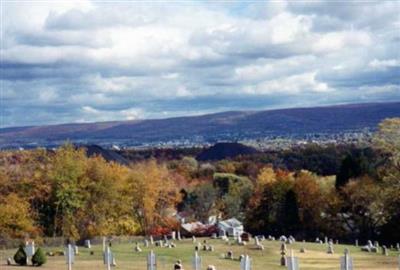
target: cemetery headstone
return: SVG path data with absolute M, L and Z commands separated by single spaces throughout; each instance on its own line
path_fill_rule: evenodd
M 228 259 L 234 260 L 233 259 L 233 251 L 228 251 L 226 257 Z
M 334 254 L 333 243 L 331 242 L 329 242 L 327 252 L 329 254 Z
M 156 256 L 153 251 L 154 250 L 151 250 L 147 257 L 147 270 L 156 270 L 157 267 Z
M 72 270 L 72 264 L 74 263 L 75 255 L 73 248 L 71 244 L 68 244 L 66 248 L 65 255 L 66 253 L 66 265 L 67 263 L 68 270 Z
M 89 240 L 85 240 L 84 244 L 86 248 L 90 249 L 91 247 L 91 241 Z
M 287 244 L 283 243 L 281 245 L 281 254 L 280 265 L 283 266 L 287 266 L 286 251 L 286 245 Z
M 104 236 L 102 240 L 103 254 L 105 252 L 106 248 L 106 239 Z
M 109 245 L 108 247 L 107 245 L 106 250 L 104 254 L 104 262 L 107 268 L 107 270 L 111 270 L 111 265 L 115 264 L 115 258 L 114 260 L 113 255 L 111 251 Z
M 136 243 L 135 250 L 135 252 L 142 252 L 142 250 L 139 245 L 140 244 Z
M 154 245 L 154 240 L 152 235 L 150 235 L 150 244 L 153 245 Z
M 247 255 L 243 256 L 243 257 L 240 262 L 240 269 L 243 270 L 249 270 L 253 269 L 251 267 L 251 260 L 249 256 Z
M 32 257 L 35 253 L 35 245 L 34 241 L 27 241 L 25 245 L 25 248 L 24 249 L 27 256 L 27 259 L 30 260 L 31 260 Z
M 382 247 L 382 255 L 387 256 L 389 255 L 387 247 L 384 245 Z
M 299 258 L 295 257 L 294 258 L 293 251 L 291 251 L 291 254 L 287 261 L 287 266 L 288 270 L 299 270 L 299 266 L 298 259 Z
M 240 235 L 237 235 L 237 244 L 241 245 L 242 243 L 242 239 Z
M 195 252 L 192 262 L 193 270 L 201 270 L 201 257 L 197 254 L 199 253 Z
M 353 270 L 353 259 L 350 257 L 348 249 L 345 249 L 344 254 L 345 255 L 340 258 L 341 264 L 341 270 Z
M 177 261 L 174 265 L 174 270 L 183 270 L 183 266 L 181 260 L 177 260 Z

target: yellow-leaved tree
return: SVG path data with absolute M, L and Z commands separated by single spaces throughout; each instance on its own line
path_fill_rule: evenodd
M 133 214 L 140 226 L 140 230 L 146 234 L 148 234 L 152 228 L 165 224 L 169 217 L 170 210 L 176 206 L 180 199 L 180 196 L 176 185 L 172 176 L 165 165 L 158 164 L 154 159 L 150 161 L 136 164 L 132 167 L 128 177 L 128 183 L 130 198 Z

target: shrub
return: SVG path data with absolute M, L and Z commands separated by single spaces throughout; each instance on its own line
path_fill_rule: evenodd
M 45 254 L 41 248 L 38 248 L 34 255 L 33 254 L 32 260 L 32 264 L 35 266 L 40 266 L 46 263 L 47 259 Z
M 24 249 L 23 245 L 20 245 L 17 251 L 14 256 L 14 261 L 19 265 L 26 265 L 27 263 L 27 256 Z

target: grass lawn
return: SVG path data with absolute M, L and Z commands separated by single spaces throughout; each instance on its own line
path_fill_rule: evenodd
M 340 269 L 340 257 L 343 253 L 345 248 L 349 248 L 354 264 L 354 269 L 364 270 L 398 270 L 399 252 L 390 249 L 389 256 L 384 256 L 380 254 L 361 252 L 359 248 L 353 246 L 339 245 L 334 245 L 335 254 L 326 254 L 327 246 L 322 244 L 308 243 L 299 242 L 291 245 L 287 245 L 288 250 L 293 249 L 295 256 L 299 257 L 300 270 L 315 270 L 319 269 L 328 270 L 335 270 Z M 217 270 L 240 270 L 239 261 L 224 259 L 223 257 L 228 250 L 232 250 L 235 258 L 242 254 L 248 254 L 252 259 L 252 270 L 271 270 L 286 269 L 283 267 L 279 266 L 280 256 L 280 243 L 277 241 L 262 241 L 265 247 L 264 251 L 254 250 L 253 240 L 246 246 L 230 245 L 220 240 L 213 240 L 207 239 L 208 243 L 214 245 L 215 251 L 211 252 L 202 251 L 198 252 L 202 259 L 202 269 L 206 269 L 207 265 L 212 264 L 216 266 Z M 192 257 L 194 253 L 194 245 L 191 239 L 176 242 L 177 247 L 172 249 L 156 247 L 146 248 L 141 245 L 142 253 L 135 253 L 134 248 L 135 244 L 113 244 L 111 249 L 116 259 L 117 265 L 114 269 L 129 270 L 146 270 L 146 257 L 148 252 L 153 249 L 157 256 L 158 265 L 157 270 L 173 270 L 173 264 L 177 259 L 181 259 L 185 270 L 192 270 Z M 107 269 L 102 260 L 102 245 L 96 245 L 91 248 L 95 255 L 90 255 L 90 250 L 83 247 L 80 247 L 79 252 L 75 259 L 74 270 L 94 270 Z M 37 267 L 23 267 L 9 266 L 5 265 L 7 257 L 12 257 L 16 250 L 2 250 L 0 254 L 0 270 L 31 269 L 38 269 Z M 48 257 L 47 263 L 39 269 L 68 269 L 67 268 L 64 256 Z M 63 248 L 46 248 L 45 251 L 55 251 L 64 249 Z M 298 253 L 301 247 L 306 248 L 306 253 Z M 202 242 L 205 238 L 197 240 Z

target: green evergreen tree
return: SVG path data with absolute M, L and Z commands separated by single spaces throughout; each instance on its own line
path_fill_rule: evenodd
M 286 193 L 284 202 L 282 207 L 282 211 L 280 221 L 281 224 L 283 229 L 282 233 L 287 234 L 295 234 L 299 228 L 300 220 L 299 215 L 299 211 L 295 192 L 292 190 L 290 190 Z
M 23 265 L 27 265 L 27 255 L 22 244 L 21 244 L 18 249 L 14 256 L 14 260 L 17 264 L 22 266 Z
M 46 263 L 47 261 L 46 255 L 45 254 L 41 248 L 38 248 L 34 255 L 33 254 L 32 260 L 32 264 L 35 266 L 40 266 Z

